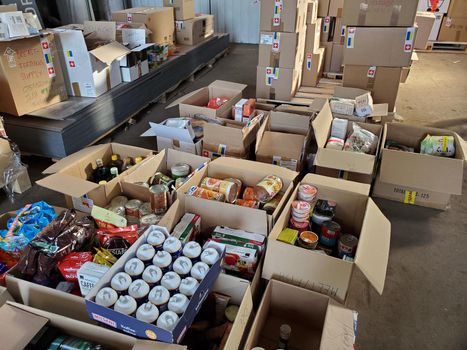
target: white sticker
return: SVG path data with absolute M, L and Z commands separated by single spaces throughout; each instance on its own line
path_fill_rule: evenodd
M 260 44 L 268 45 L 272 45 L 273 41 L 273 35 L 271 34 L 261 34 L 260 40 Z
M 46 37 L 41 37 L 40 42 L 41 40 L 41 46 L 47 68 L 47 72 L 50 78 L 52 78 L 56 76 L 56 74 L 54 66 L 50 48 L 50 44 L 47 39 Z
M 341 31 L 341 37 L 345 37 L 346 33 L 346 26 L 342 26 Z
M 355 35 L 356 27 L 349 27 L 347 30 L 347 38 L 346 47 L 349 48 L 354 48 L 354 39 Z
M 283 0 L 274 0 L 274 5 L 273 22 L 273 26 L 280 26 L 281 22 L 281 14 L 283 10 Z
M 184 21 L 175 21 L 175 26 L 177 30 L 183 30 L 185 26 L 184 25 Z
M 73 197 L 72 199 L 73 207 L 78 210 L 85 213 L 89 213 L 90 215 L 93 206 L 93 202 L 91 199 L 84 197 L 79 198 Z
M 131 23 L 132 21 L 133 17 L 131 13 L 127 13 L 127 22 Z
M 273 35 L 272 52 L 276 52 L 276 53 L 280 51 L 280 34 L 279 32 L 275 32 Z
M 367 77 L 369 78 L 374 78 L 376 73 L 376 66 L 372 66 L 368 68 Z
M 312 67 L 312 55 L 314 54 L 310 53 L 306 53 L 306 66 L 307 70 L 309 70 L 310 71 Z
M 413 44 L 415 33 L 415 28 L 413 27 L 409 27 L 408 29 L 407 27 L 406 34 L 404 48 L 404 52 L 409 53 L 407 52 L 412 52 L 413 48 Z
M 271 86 L 274 80 L 277 80 L 279 77 L 279 68 L 273 67 L 266 67 L 266 76 L 265 74 L 266 84 L 267 86 Z
M 8 47 L 7 47 L 4 53 L 5 56 L 7 56 L 7 59 L 8 65 L 11 69 L 12 68 L 16 67 L 16 53 L 12 48 Z
M 323 31 L 324 33 L 328 33 L 330 28 L 329 29 L 330 25 L 330 17 L 328 16 L 329 17 L 325 17 L 323 24 Z

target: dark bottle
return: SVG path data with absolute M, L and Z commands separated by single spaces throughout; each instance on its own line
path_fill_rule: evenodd
M 120 173 L 124 170 L 123 167 L 123 162 L 117 154 L 112 154 L 111 158 L 111 162 L 109 166 L 110 168 L 115 167 L 117 168 L 119 173 Z
M 97 183 L 101 181 L 110 181 L 111 177 L 110 168 L 104 166 L 102 159 L 96 159 L 96 168 L 93 173 L 93 181 Z

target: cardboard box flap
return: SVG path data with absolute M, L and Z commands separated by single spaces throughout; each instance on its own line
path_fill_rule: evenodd
M 46 318 L 35 315 L 17 308 L 7 303 L 0 308 L 0 323 L 3 327 L 0 327 L 0 337 L 2 340 L 2 348 L 7 349 L 24 349 L 36 334 L 50 321 Z
M 355 263 L 380 295 L 384 288 L 389 255 L 391 232 L 391 224 L 388 219 L 384 216 L 372 199 L 368 198 L 366 211 L 360 235 L 355 259 Z
M 88 155 L 106 148 L 108 144 L 101 144 L 87 147 L 64 158 L 60 160 L 44 170 L 41 174 L 53 174 L 58 172 L 70 166 L 75 165 L 79 160 Z
M 351 181 L 334 178 L 329 177 L 320 175 L 312 174 L 308 174 L 303 178 L 302 183 L 313 184 L 317 186 L 319 192 L 319 186 L 321 185 L 343 191 L 351 192 L 361 194 L 365 196 L 369 196 L 371 186 L 369 184 L 365 184 Z
M 358 88 L 344 87 L 340 86 L 336 86 L 333 96 L 338 98 L 353 99 L 354 99 L 359 96 L 368 92 L 370 91 Z
M 354 316 L 354 311 L 346 308 L 330 299 L 327 309 L 321 339 L 320 350 L 330 350 L 334 349 L 347 350 L 354 350 L 354 342 L 352 341 L 355 337 Z
M 189 350 L 186 346 L 174 344 L 165 343 L 161 342 L 156 342 L 156 343 L 152 340 L 143 340 L 137 339 L 132 349 L 133 350 Z
M 100 61 L 108 65 L 110 65 L 114 60 L 119 59 L 127 55 L 131 51 L 127 48 L 121 44 L 117 42 L 111 42 L 107 44 L 99 47 L 89 52 Z
M 193 143 L 193 140 L 188 130 L 179 128 L 172 127 L 168 127 L 163 124 L 153 123 L 155 122 L 149 122 L 151 128 L 141 135 L 141 136 L 145 137 L 150 136 L 157 136 L 189 143 Z
M 324 148 L 320 148 L 317 153 L 314 161 L 314 165 L 322 167 L 366 174 L 373 174 L 375 163 L 375 156 L 367 154 L 330 149 Z
M 169 109 L 174 107 L 182 103 L 187 99 L 196 94 L 206 88 L 204 87 L 198 89 L 186 94 L 179 98 L 174 101 L 167 106 L 166 105 L 165 109 Z
M 269 121 L 270 125 L 270 131 L 277 131 L 290 133 L 294 133 L 302 135 L 307 135 L 310 127 L 311 115 L 303 115 L 284 112 L 274 111 L 270 113 Z
M 291 134 L 279 132 L 266 131 L 262 137 L 261 143 L 258 148 L 257 157 L 262 156 L 271 157 L 280 156 L 284 160 L 288 159 L 301 160 L 302 151 L 305 140 L 305 136 L 301 135 Z
M 71 196 L 75 198 L 79 198 L 88 193 L 100 187 L 101 185 L 72 176 L 61 173 L 57 173 L 48 176 L 40 180 L 36 181 L 36 184 L 49 189 Z
M 316 117 L 312 122 L 312 125 L 317 145 L 322 148 L 325 147 L 328 137 L 333 118 L 329 102 L 325 102 L 321 110 Z
M 166 158 L 166 151 L 168 150 L 164 150 L 156 155 L 150 157 L 140 164 L 136 170 L 132 172 L 128 175 L 124 177 L 124 182 L 134 183 L 137 182 L 145 182 L 159 169 Z
M 228 146 L 236 150 L 243 149 L 244 145 L 243 133 L 242 128 L 228 127 L 210 123 L 204 124 L 204 142 L 211 145 L 215 145 L 224 144 L 228 141 Z
M 227 81 L 219 80 L 217 80 L 212 83 L 209 86 L 210 89 L 226 89 L 235 90 L 239 92 L 240 92 L 247 88 L 247 85 L 245 84 L 236 83 Z
M 116 40 L 116 22 L 106 21 L 84 21 L 83 27 L 84 31 L 84 35 L 93 39 L 108 41 Z

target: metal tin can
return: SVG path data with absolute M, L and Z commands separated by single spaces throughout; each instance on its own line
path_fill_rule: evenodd
M 220 202 L 224 202 L 225 198 L 224 194 L 196 186 L 192 186 L 187 192 L 187 195 L 205 199 L 218 201 Z
M 201 182 L 200 187 L 213 191 L 218 192 L 223 194 L 229 203 L 234 203 L 237 198 L 237 184 L 233 182 L 217 179 L 209 177 L 205 177 Z
M 299 186 L 298 193 L 298 199 L 301 200 L 306 201 L 310 203 L 314 202 L 317 196 L 318 192 L 317 188 L 311 185 L 307 184 L 303 184 Z
M 309 221 L 301 222 L 296 221 L 293 217 L 290 220 L 290 224 L 291 228 L 292 228 L 299 231 L 300 232 L 307 231 L 309 226 Z
M 315 249 L 318 243 L 318 234 L 317 236 L 314 232 L 308 231 L 304 231 L 299 234 L 299 236 L 297 242 L 298 246 L 299 246 L 306 249 L 313 250 Z
M 339 238 L 338 243 L 338 255 L 341 259 L 345 256 L 352 257 L 352 259 L 355 255 L 358 243 L 358 238 L 352 235 L 348 234 L 344 234 Z
M 128 198 L 124 196 L 115 196 L 111 201 L 110 205 L 113 207 L 123 207 L 128 202 Z
M 120 216 L 125 217 L 126 215 L 126 210 L 124 206 L 112 206 L 108 208 L 108 210 L 113 212 Z
M 266 203 L 264 204 L 263 209 L 264 210 L 269 214 L 272 215 L 279 205 L 280 201 L 282 200 L 283 196 L 281 193 L 279 193 L 272 199 Z
M 172 179 L 177 180 L 178 178 L 182 178 L 186 177 L 190 174 L 191 168 L 189 164 L 183 163 L 177 163 L 171 167 L 171 171 Z
M 335 201 L 331 200 L 318 200 L 315 206 L 314 211 L 315 213 L 333 218 L 335 214 L 336 210 L 337 204 Z
M 252 187 L 246 187 L 243 193 L 242 199 L 243 198 L 245 200 L 256 200 L 254 188 Z
M 152 207 L 150 202 L 146 202 L 142 204 L 139 209 L 140 213 L 140 218 L 141 218 L 145 216 L 153 213 Z
M 140 218 L 140 214 L 139 209 L 143 202 L 137 199 L 133 199 L 128 201 L 125 205 L 125 215 L 129 223 L 138 223 Z
M 242 206 L 248 207 L 256 209 L 259 209 L 260 204 L 258 201 L 252 200 L 237 199 L 236 202 L 237 205 Z
M 168 194 L 169 190 L 167 186 L 163 184 L 158 184 L 150 187 L 149 190 L 151 193 L 151 207 L 154 213 L 158 215 L 164 214 L 168 208 Z
M 158 172 L 149 180 L 149 184 L 152 186 L 157 185 L 164 185 L 168 187 L 169 189 L 175 183 L 173 179 L 166 175 L 160 172 Z
M 142 226 L 146 226 L 155 225 L 161 220 L 162 216 L 154 214 L 149 214 L 140 218 L 140 225 Z
M 325 221 L 321 226 L 321 231 L 320 238 L 319 240 L 320 244 L 330 247 L 335 247 L 336 244 L 339 237 L 341 233 L 341 227 L 337 222 L 330 220 L 332 221 Z
M 292 202 L 292 205 L 291 214 L 294 219 L 295 220 L 300 222 L 309 221 L 311 206 L 309 202 L 297 200 Z
M 269 175 L 262 179 L 254 188 L 256 200 L 260 201 L 261 203 L 265 203 L 270 200 L 282 190 L 283 184 L 282 179 L 277 176 L 273 175 Z
M 237 184 L 237 198 L 240 198 L 243 184 L 241 180 L 236 178 L 226 178 L 225 181 L 228 181 L 233 182 Z

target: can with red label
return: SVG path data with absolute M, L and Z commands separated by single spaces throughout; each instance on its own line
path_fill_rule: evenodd
M 338 241 L 338 256 L 341 258 L 345 257 L 343 256 L 354 257 L 355 255 L 358 243 L 358 238 L 354 236 L 349 234 L 345 234 L 340 237 Z
M 336 244 L 341 232 L 341 227 L 337 222 L 333 221 L 326 221 L 321 225 L 321 229 L 320 240 L 319 239 L 320 244 L 324 245 L 328 247 L 335 247 Z

